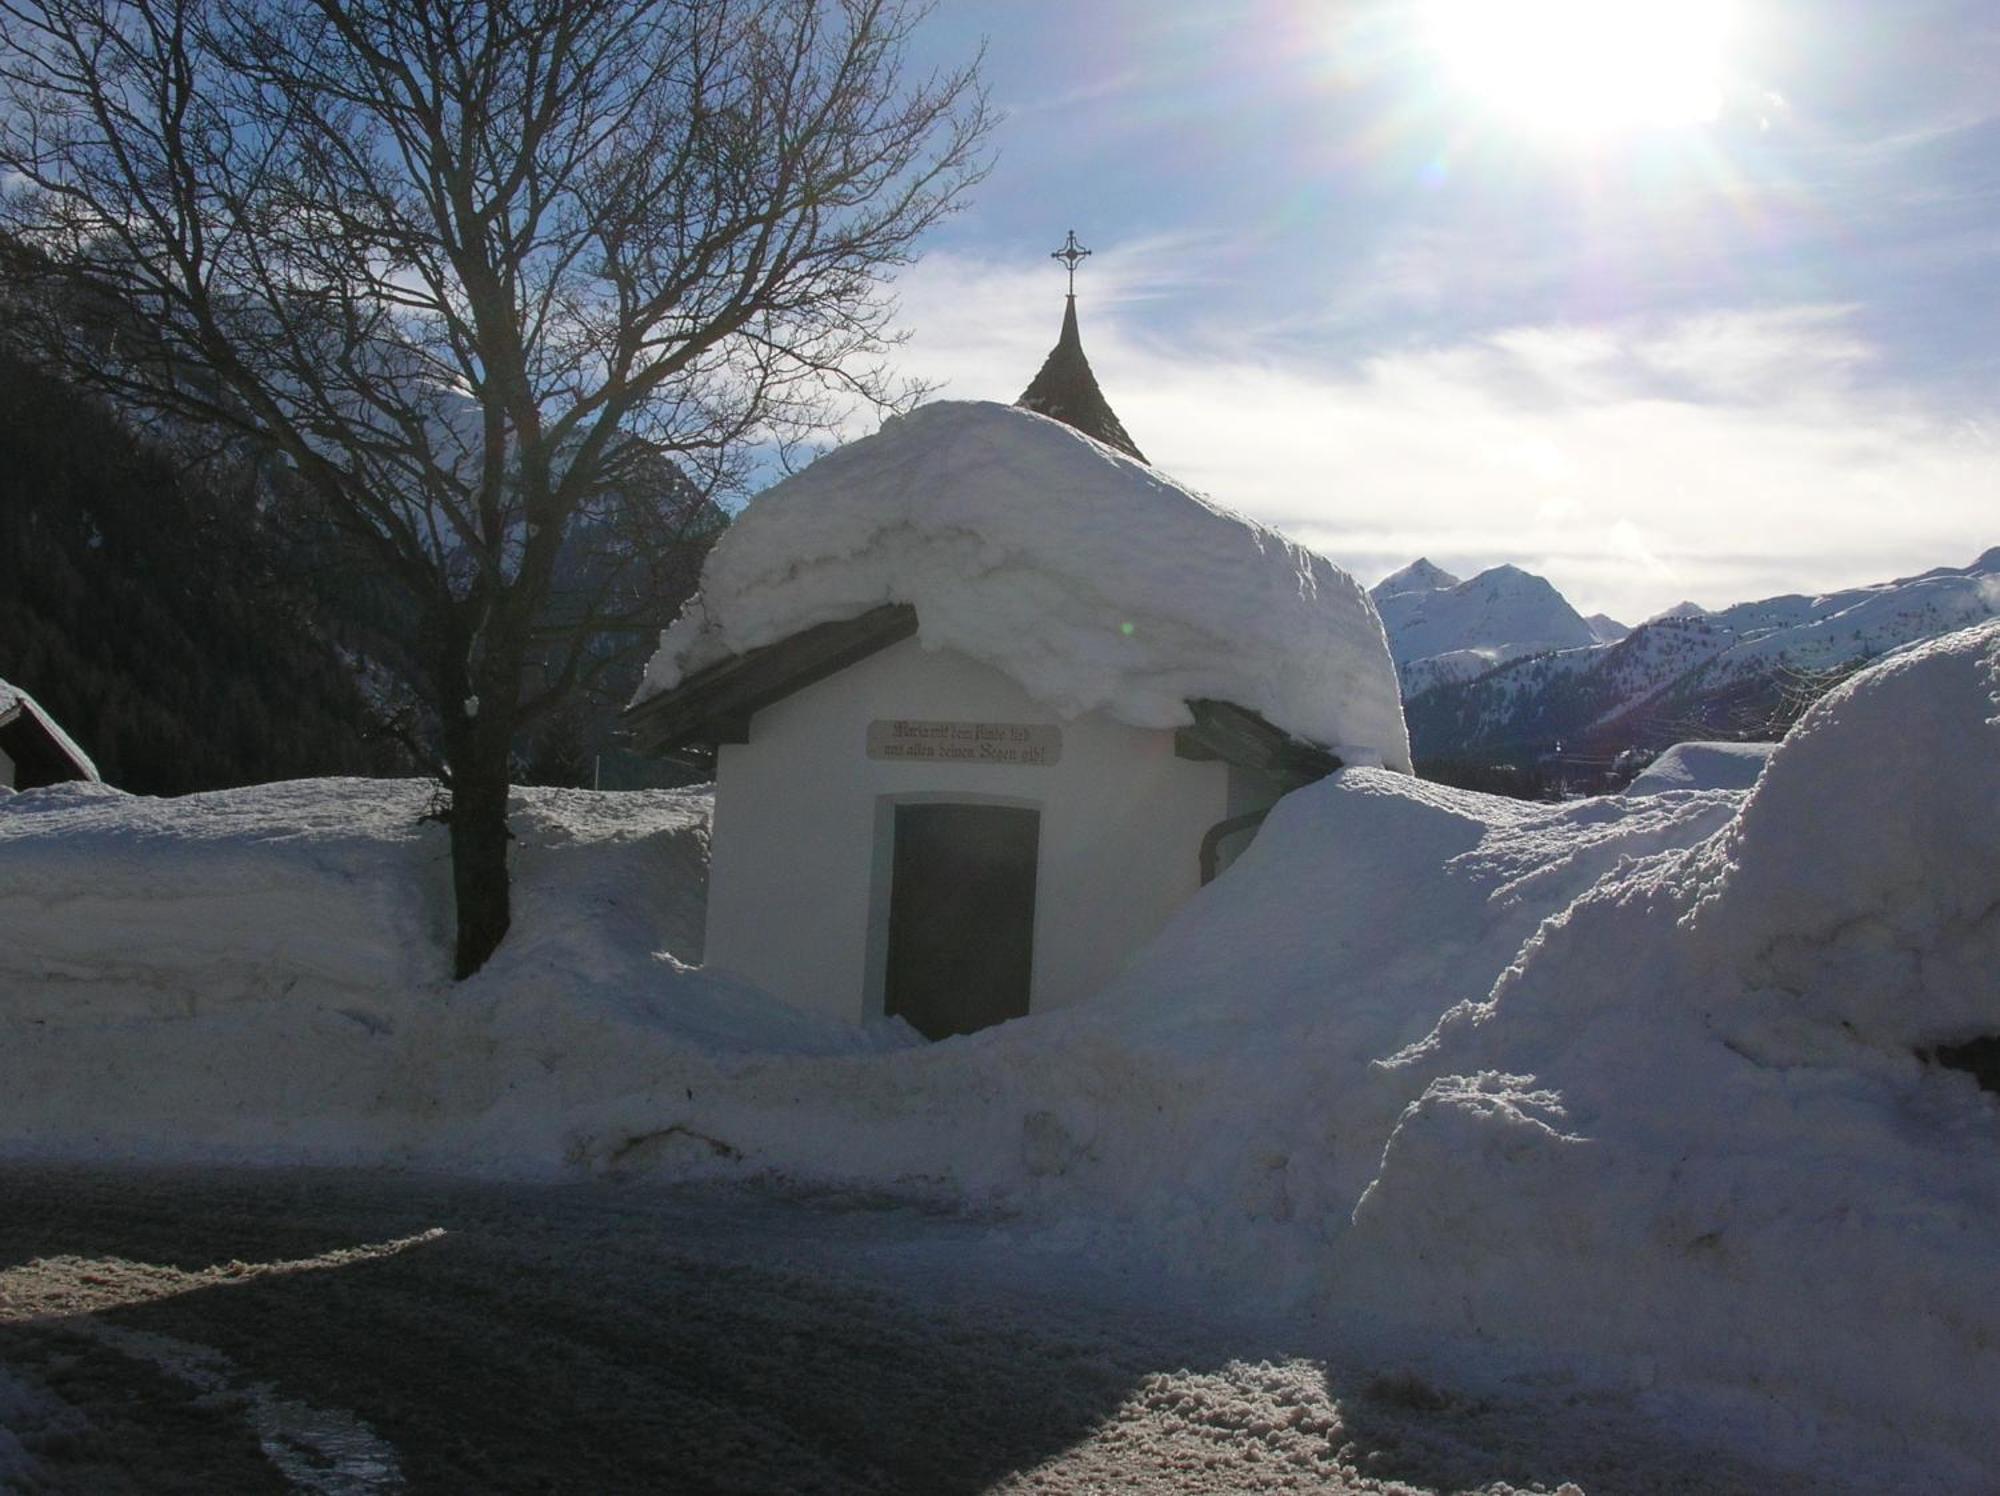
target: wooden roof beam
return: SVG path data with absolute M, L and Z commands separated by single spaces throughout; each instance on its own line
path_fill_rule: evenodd
M 635 745 L 645 752 L 664 753 L 686 746 L 748 741 L 748 722 L 753 713 L 916 633 L 917 613 L 909 604 L 886 604 L 854 618 L 818 625 L 774 643 L 722 661 L 684 680 L 676 687 L 628 707 L 624 716 Z
M 1259 714 L 1229 702 L 1203 698 L 1188 702 L 1195 723 L 1175 731 L 1176 755 L 1198 761 L 1220 760 L 1302 784 L 1324 777 L 1343 766 L 1339 757 L 1325 749 L 1294 737 L 1280 729 Z

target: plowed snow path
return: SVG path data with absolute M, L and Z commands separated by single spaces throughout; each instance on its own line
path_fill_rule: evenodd
M 1027 1249 L 1005 1225 L 882 1198 L 722 1187 L 520 1186 L 327 1171 L 148 1171 L 0 1168 L 0 1488 L 30 1492 L 481 1491 L 818 1492 L 1489 1491 L 1526 1490 L 1758 1492 L 1825 1490 L 1704 1456 L 1648 1429 L 1627 1406 L 1554 1391 L 1508 1400 L 1454 1396 L 1418 1379 L 1331 1371 L 1311 1324 L 1255 1325 L 1203 1309 L 1189 1290 Z

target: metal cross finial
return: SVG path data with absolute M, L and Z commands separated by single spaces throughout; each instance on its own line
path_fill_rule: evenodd
M 1052 252 L 1051 257 L 1063 261 L 1067 268 L 1069 279 L 1068 295 L 1074 297 L 1074 277 L 1078 264 L 1093 252 L 1078 243 L 1073 229 L 1068 231 L 1065 243 L 1059 250 Z

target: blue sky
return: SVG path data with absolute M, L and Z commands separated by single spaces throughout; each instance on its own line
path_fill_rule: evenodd
M 1096 253 L 1078 277 L 1084 341 L 1113 406 L 1153 461 L 1215 497 L 1311 542 L 1370 582 L 1421 553 L 1461 573 L 1506 560 L 1546 574 L 1580 606 L 1635 620 L 1687 596 L 1711 606 L 1781 591 L 1814 591 L 1969 560 L 2000 537 L 2000 7 L 1957 0 L 1206 0 L 946 0 L 921 32 L 920 61 L 963 59 L 985 39 L 987 77 L 1002 120 L 993 174 L 902 281 L 907 367 L 956 397 L 1013 399 L 1054 340 L 1063 273 L 1047 256 L 1071 226 Z M 1577 15 L 1610 29 L 1578 40 Z

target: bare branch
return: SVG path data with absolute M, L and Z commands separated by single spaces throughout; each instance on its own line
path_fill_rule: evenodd
M 664 546 L 660 530 L 612 522 L 645 492 L 677 504 L 741 480 L 751 442 L 791 447 L 826 436 L 858 400 L 888 411 L 910 398 L 888 378 L 889 276 L 984 172 L 988 111 L 974 69 L 908 78 L 904 54 L 923 7 L 876 0 L 0 0 L 0 252 L 43 357 L 141 413 L 225 431 L 285 460 L 328 522 L 394 588 L 412 628 L 409 672 L 435 718 L 454 792 L 454 859 L 498 869 L 504 931 L 504 792 L 507 753 L 520 725 L 600 675 L 649 572 L 602 557 L 587 584 L 571 577 L 579 534 Z M 499 939 L 490 916 L 467 944 L 469 884 L 460 878 L 462 970 Z M 635 455 L 682 480 L 632 489 Z

